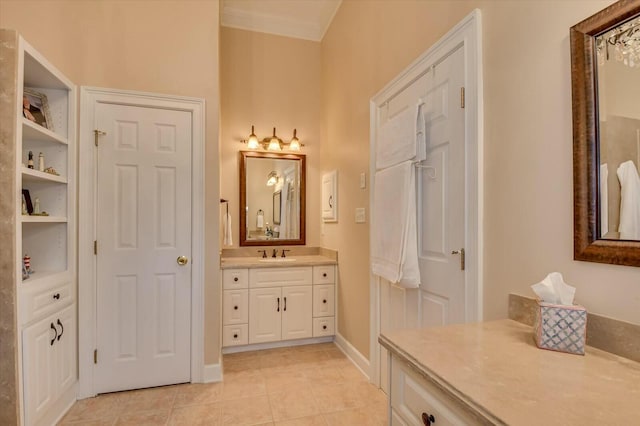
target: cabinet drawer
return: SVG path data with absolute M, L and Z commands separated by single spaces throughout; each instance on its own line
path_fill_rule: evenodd
M 248 323 L 248 292 L 247 288 L 242 290 L 225 290 L 223 296 L 223 325 L 244 324 Z
M 321 318 L 313 318 L 313 337 L 331 336 L 335 334 L 334 317 L 325 317 Z
M 439 389 L 396 358 L 392 356 L 391 373 L 391 407 L 393 411 L 405 420 L 408 424 L 423 425 L 422 417 L 423 413 L 433 416 L 435 424 L 439 426 L 458 426 L 478 423 L 478 421 L 467 409 L 457 402 L 451 399 Z
M 68 281 L 57 281 L 44 286 L 25 286 L 21 295 L 21 299 L 23 304 L 21 310 L 21 323 L 25 324 L 35 319 L 43 317 L 58 310 L 74 300 L 74 295 L 72 283 Z
M 313 266 L 313 284 L 331 284 L 335 283 L 335 267 L 332 265 L 327 265 L 323 266 Z
M 248 324 L 240 324 L 238 325 L 229 325 L 223 327 L 223 346 L 226 347 L 231 346 L 244 345 L 248 344 Z
M 228 269 L 223 271 L 223 289 L 235 289 L 248 288 L 248 269 Z
M 302 285 L 311 285 L 312 281 L 312 267 L 289 267 L 285 268 L 258 268 L 249 270 L 249 280 L 251 288 L 280 287 Z
M 315 285 L 313 288 L 313 317 L 319 317 L 334 316 L 335 312 L 334 293 L 335 285 Z

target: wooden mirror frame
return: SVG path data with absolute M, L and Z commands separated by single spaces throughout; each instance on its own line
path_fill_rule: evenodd
M 306 156 L 301 154 L 295 154 L 273 153 L 249 151 L 239 151 L 239 197 L 240 201 L 239 212 L 239 233 L 240 237 L 239 242 L 239 246 L 272 246 L 295 245 L 306 245 Z M 246 174 L 247 160 L 250 158 L 267 158 L 296 160 L 300 162 L 300 219 L 299 226 L 300 234 L 298 239 L 290 239 L 282 240 L 278 239 L 270 240 L 248 240 L 246 233 L 246 214 L 245 214 L 247 202 L 246 185 Z
M 598 198 L 599 178 L 599 128 L 597 85 L 597 60 L 595 56 L 595 37 L 606 30 L 631 18 L 640 13 L 640 0 L 622 0 L 606 8 L 572 27 L 570 31 L 572 92 L 573 136 L 574 223 L 574 260 L 633 266 L 640 266 L 640 241 L 609 240 L 599 239 L 599 202 Z

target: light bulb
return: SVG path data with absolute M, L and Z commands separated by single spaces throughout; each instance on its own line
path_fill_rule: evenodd
M 300 144 L 299 140 L 296 136 L 297 131 L 298 130 L 294 129 L 294 134 L 289 144 L 289 150 L 294 151 L 300 151 Z
M 274 128 L 273 131 L 273 135 L 271 139 L 267 148 L 267 150 L 274 151 L 281 151 L 281 147 L 280 142 L 276 135 L 276 128 Z
M 261 146 L 258 139 L 254 132 L 254 126 L 252 126 L 251 134 L 249 137 L 247 144 L 248 149 L 257 149 Z

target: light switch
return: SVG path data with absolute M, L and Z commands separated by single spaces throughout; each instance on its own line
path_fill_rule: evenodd
M 358 223 L 365 223 L 366 221 L 366 215 L 365 208 L 356 208 L 355 211 L 355 222 Z
M 360 175 L 360 189 L 365 189 L 366 187 L 366 175 L 363 171 Z

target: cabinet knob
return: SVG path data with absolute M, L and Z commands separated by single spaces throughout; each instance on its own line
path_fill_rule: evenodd
M 233 335 L 233 338 L 236 339 L 238 338 L 238 334 L 237 333 Z
M 323 330 L 326 330 L 327 329 L 327 325 L 323 325 Z
M 435 419 L 434 416 L 425 412 L 423 412 L 421 417 L 422 417 L 423 424 L 426 426 L 431 426 L 432 423 L 435 423 Z
M 234 306 L 234 310 L 238 310 L 238 306 L 236 306 L 238 305 Z
M 234 277 L 233 281 L 236 282 L 238 282 L 239 278 L 238 277 Z
M 322 275 L 325 279 L 327 277 L 327 273 L 323 273 Z
M 325 299 L 323 299 L 323 303 L 326 304 L 327 302 L 327 300 Z
M 60 293 L 56 293 L 53 295 L 53 299 L 59 300 L 60 298 Z

